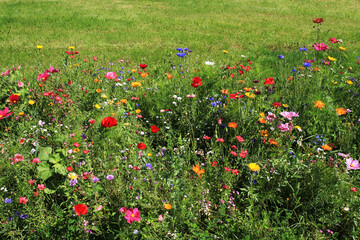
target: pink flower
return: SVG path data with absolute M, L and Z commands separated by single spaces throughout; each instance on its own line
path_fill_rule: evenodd
M 28 183 L 32 185 L 34 184 L 36 180 L 28 180 Z
M 94 62 L 95 61 L 98 61 L 98 58 L 97 57 L 93 57 Z
M 100 205 L 96 208 L 96 211 L 99 211 L 103 209 L 103 207 L 104 206 Z
M 46 188 L 44 184 L 38 184 L 37 187 L 39 189 L 42 191 Z
M 18 81 L 18 85 L 19 87 L 23 87 L 24 85 L 24 83 L 20 81 Z
M 114 72 L 107 72 L 105 78 L 110 79 L 116 79 L 117 78 L 117 74 Z
M 222 138 L 217 138 L 217 140 L 215 141 L 220 142 L 224 142 L 224 139 Z
M 24 157 L 20 154 L 15 154 L 14 162 L 16 163 L 17 162 L 23 161 L 24 159 Z
M 355 160 L 352 158 L 347 158 L 346 161 L 347 169 L 350 170 L 356 170 L 360 169 L 360 165 L 358 161 L 359 160 Z
M 129 208 L 126 213 L 125 218 L 129 224 L 130 224 L 135 221 L 139 221 L 141 220 L 140 216 L 140 212 L 137 207 L 136 209 L 135 207 L 135 209 Z
M 237 140 L 240 142 L 244 142 L 244 139 L 240 136 L 236 136 Z
M 313 46 L 315 50 L 319 51 L 323 50 L 321 51 L 324 51 L 328 49 L 328 45 L 326 45 L 323 43 L 317 44 L 319 43 L 315 43 Z
M 25 198 L 27 197 L 20 197 L 19 199 L 19 203 L 21 203 L 26 204 L 28 201 L 29 200 Z
M 335 38 L 330 38 L 329 42 L 330 41 L 333 43 L 337 43 L 341 41 L 339 41 Z
M 41 162 L 39 158 L 35 158 L 31 161 L 34 163 L 41 163 Z
M 122 207 L 121 209 L 120 207 L 120 211 L 123 215 L 128 209 L 126 207 Z
M 267 121 L 272 122 L 272 120 L 276 120 L 277 119 L 276 115 L 270 112 L 268 112 L 268 116 L 266 118 Z
M 288 119 L 288 120 L 292 120 L 292 117 L 297 117 L 299 116 L 298 113 L 292 112 L 283 112 L 281 113 L 280 114 L 280 115 Z
M 9 108 L 7 107 L 6 106 L 4 110 L 0 110 L 0 120 L 4 118 L 6 118 L 10 116 L 13 112 L 10 112 L 9 114 Z
M 293 129 L 293 125 L 292 122 L 289 122 L 289 123 L 277 125 L 277 127 L 281 129 L 282 132 L 289 131 L 291 131 Z
M 164 216 L 163 215 L 159 215 L 158 220 L 160 222 L 164 220 Z
M 45 71 L 45 73 L 43 74 L 39 74 L 37 80 L 40 81 L 46 81 L 50 75 Z

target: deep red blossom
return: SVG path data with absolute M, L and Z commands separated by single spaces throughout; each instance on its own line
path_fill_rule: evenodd
M 16 103 L 19 101 L 19 95 L 16 95 L 14 94 L 9 97 L 10 102 L 15 104 Z
M 267 85 L 271 85 L 275 83 L 273 78 L 271 77 L 267 78 L 266 77 L 264 84 Z
M 143 70 L 144 69 L 149 65 L 144 64 L 140 64 L 140 66 Z
M 106 128 L 107 127 L 112 128 L 110 127 L 117 126 L 117 120 L 115 118 L 111 117 L 105 117 L 101 122 L 102 127 Z
M 76 213 L 76 215 L 80 216 L 81 215 L 85 215 L 87 213 L 88 209 L 89 208 L 85 205 L 83 204 L 79 204 L 75 206 L 74 205 L 74 209 Z
M 142 142 L 138 144 L 137 147 L 138 149 L 143 150 L 147 148 L 147 146 L 143 143 Z
M 151 127 L 151 132 L 154 133 L 158 132 L 160 130 L 157 126 L 153 125 Z

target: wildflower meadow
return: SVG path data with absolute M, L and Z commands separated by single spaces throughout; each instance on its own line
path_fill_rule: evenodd
M 360 63 L 359 52 L 349 51 L 347 40 L 326 31 L 329 19 L 318 17 L 304 23 L 315 39 L 300 46 L 293 45 L 290 51 L 279 49 L 267 53 L 266 58 L 259 53 L 234 54 L 228 49 L 219 49 L 211 57 L 197 53 L 197 49 L 185 44 L 163 49 L 163 54 L 156 58 L 109 58 L 99 53 L 90 55 L 74 45 L 64 45 L 53 54 L 57 57 L 45 64 L 41 60 L 47 45 L 34 44 L 30 53 L 34 63 L 29 67 L 10 64 L 0 69 L 0 189 L 0 239 L 359 239 L 360 203 L 358 190 L 360 186 L 359 140 L 360 136 Z

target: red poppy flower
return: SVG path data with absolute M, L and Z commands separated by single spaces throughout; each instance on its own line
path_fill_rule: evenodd
M 140 64 L 140 66 L 143 70 L 144 69 L 149 65 L 144 64 Z
M 112 128 L 110 127 L 117 126 L 117 120 L 115 118 L 111 117 L 105 117 L 101 122 L 102 127 L 106 128 L 107 127 Z
M 142 150 L 146 149 L 147 146 L 143 143 L 139 143 L 137 146 L 138 149 Z
M 14 95 L 14 94 L 9 97 L 10 102 L 14 103 L 14 104 L 18 102 L 19 100 L 19 96 L 18 95 Z
M 267 78 L 266 77 L 264 84 L 267 85 L 271 85 L 275 83 L 273 78 L 271 77 Z
M 71 172 L 73 169 L 72 167 L 67 167 L 67 169 L 66 167 L 67 171 Z
M 155 133 L 159 131 L 160 130 L 157 126 L 153 125 L 151 127 L 151 132 Z
M 78 216 L 81 215 L 85 215 L 87 213 L 88 209 L 89 208 L 85 205 L 83 204 L 79 204 L 75 206 L 74 205 L 74 209 L 75 211 Z
M 95 123 L 95 119 L 90 119 L 89 122 L 90 124 L 94 124 Z
M 208 140 L 210 140 L 212 138 L 208 136 L 203 136 L 203 139 Z
M 199 77 L 195 77 L 191 80 L 193 81 L 191 85 L 192 87 L 196 88 L 202 85 L 201 78 Z

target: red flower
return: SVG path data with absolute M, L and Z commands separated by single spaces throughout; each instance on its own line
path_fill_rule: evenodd
M 271 85 L 275 83 L 273 78 L 271 77 L 267 78 L 266 77 L 264 84 L 267 85 Z
M 19 100 L 19 95 L 14 95 L 14 94 L 9 97 L 10 102 L 14 103 L 14 104 L 18 102 Z
M 110 127 L 117 126 L 117 120 L 115 118 L 111 117 L 105 117 L 101 122 L 102 127 L 106 128 L 107 127 L 112 128 Z
M 191 85 L 192 87 L 196 88 L 202 85 L 201 78 L 197 77 L 195 77 L 191 80 L 193 81 Z
M 149 65 L 144 64 L 140 64 L 140 66 L 143 70 L 144 69 Z
M 153 125 L 151 127 L 151 132 L 155 133 L 159 131 L 160 130 L 157 126 Z
M 224 189 L 228 189 L 230 188 L 226 185 L 224 183 L 221 187 Z
M 230 172 L 231 170 L 231 168 L 225 167 L 224 166 L 225 171 Z
M 320 23 L 324 22 L 323 18 L 316 18 L 316 19 L 312 21 L 315 23 Z
M 75 143 L 73 144 L 75 147 L 79 147 L 81 145 L 79 143 Z
M 88 154 L 89 152 L 89 150 L 83 150 L 84 155 L 85 154 Z
M 240 136 L 236 136 L 237 140 L 240 142 L 244 142 L 244 139 Z
M 216 167 L 218 163 L 219 162 L 214 161 L 210 163 L 212 164 L 212 166 Z
M 67 167 L 67 169 L 66 167 L 67 171 L 71 172 L 73 169 L 72 167 Z
M 273 105 L 276 109 L 280 106 L 282 106 L 281 103 L 275 102 L 274 101 Z
M 142 150 L 146 149 L 147 146 L 143 143 L 139 143 L 137 146 L 138 149 Z
M 355 187 L 351 187 L 351 189 L 350 190 L 354 192 L 357 192 L 357 189 Z
M 208 136 L 203 136 L 203 139 L 208 140 L 210 140 L 212 138 Z
M 215 141 L 220 142 L 224 142 L 224 139 L 222 138 L 217 138 L 217 140 Z
M 88 209 L 89 208 L 85 205 L 83 204 L 79 204 L 75 206 L 74 205 L 74 209 L 75 211 L 78 216 L 81 215 L 85 215 L 87 213 Z
M 238 175 L 239 171 L 237 169 L 233 169 L 232 172 L 234 175 Z

